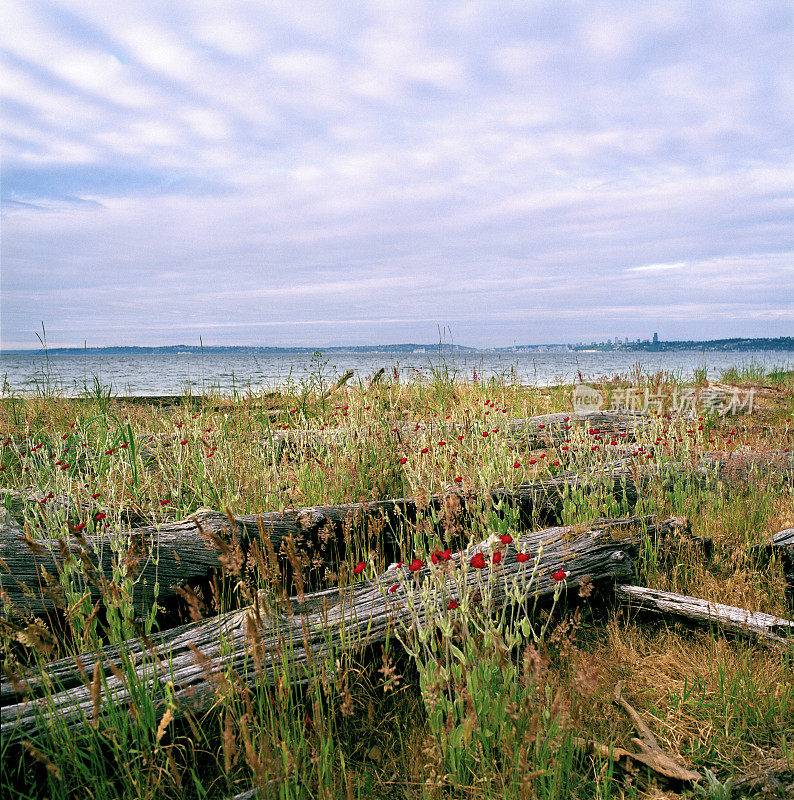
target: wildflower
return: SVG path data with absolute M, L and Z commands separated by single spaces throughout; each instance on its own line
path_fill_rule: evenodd
M 439 446 L 443 446 L 447 444 L 446 443 L 444 440 L 440 440 L 438 443 Z
M 424 564 L 423 560 L 415 557 L 409 566 L 409 570 L 413 572 L 417 572 L 423 568 Z
M 461 434 L 456 438 L 460 441 L 462 441 L 465 435 Z
M 188 444 L 188 440 L 186 439 L 184 439 L 180 441 L 180 445 L 184 445 L 183 446 Z
M 502 552 L 498 551 L 493 553 L 492 557 L 492 561 L 494 564 L 498 564 L 501 562 L 502 558 Z
M 483 569 L 486 565 L 484 558 L 481 552 L 478 552 L 470 561 L 471 566 L 477 569 Z
M 558 569 L 557 571 L 553 573 L 552 578 L 557 582 L 561 582 L 568 577 L 569 573 L 562 569 Z
M 353 570 L 353 573 L 357 575 L 361 574 L 364 570 L 365 568 L 365 564 L 362 560 L 355 565 L 355 566 Z
M 395 583 L 389 587 L 388 591 L 392 594 L 396 592 L 399 586 L 399 585 Z
M 431 563 L 436 565 L 439 561 L 439 551 L 434 551 L 431 555 Z
M 430 450 L 426 447 L 425 447 L 421 449 L 421 453 L 424 454 L 428 453 L 429 451 Z
M 450 561 L 451 557 L 451 551 L 449 547 L 447 549 L 439 553 L 439 557 L 442 561 L 446 562 Z
M 521 467 L 521 465 L 519 461 L 515 461 L 513 465 L 513 467 L 517 469 Z
M 568 446 L 565 445 L 561 447 L 562 452 L 563 451 L 567 451 L 569 449 Z
M 0 466 L 0 471 L 4 471 L 6 468 L 6 466 L 4 465 L 2 466 Z
M 106 514 L 103 512 L 98 512 L 93 516 L 94 521 L 98 521 L 103 520 L 106 518 Z
M 110 448 L 104 452 L 107 455 L 112 455 L 115 451 L 115 449 L 114 448 Z
M 489 432 L 488 431 L 484 431 L 483 433 L 482 431 L 482 435 L 485 439 L 486 438 L 489 436 Z
M 96 499 L 100 497 L 101 495 L 101 493 L 95 493 L 91 495 L 91 499 Z
M 528 553 L 520 552 L 516 554 L 516 560 L 520 563 L 524 563 L 530 559 L 530 555 Z
M 560 462 L 558 461 L 554 461 L 552 464 L 552 466 L 558 467 L 560 466 Z
M 61 437 L 62 440 L 66 440 L 68 437 L 68 433 L 64 433 Z
M 61 468 L 61 470 L 66 470 L 69 468 L 69 464 L 67 463 L 62 463 Z
M 450 610 L 454 610 L 458 608 L 459 608 L 459 603 L 455 600 L 451 600 L 448 604 L 448 609 Z
M 128 447 L 129 443 L 126 441 L 120 445 L 120 449 L 124 449 Z
M 398 569 L 402 567 L 404 562 L 402 560 L 398 562 L 396 566 L 397 566 Z
M 174 425 L 178 428 L 181 428 L 184 424 L 184 423 L 180 421 L 181 422 L 178 422 Z
M 163 506 L 165 506 L 169 504 L 169 500 L 168 499 L 164 499 L 160 501 L 160 505 Z
M 536 464 L 537 462 L 537 460 L 535 459 L 530 459 L 529 464 L 532 465 Z
M 463 479 L 461 476 L 457 476 L 454 478 L 454 482 L 458 483 L 458 484 L 462 483 Z
M 400 465 L 403 465 L 407 463 L 407 457 L 402 457 L 399 461 Z
M 291 409 L 290 412 L 290 414 L 295 414 L 297 413 L 297 409 Z
M 513 541 L 513 537 L 509 534 L 502 534 L 499 538 L 501 543 L 507 545 L 511 544 Z
M 73 531 L 75 532 L 79 532 L 83 530 L 86 526 L 86 522 L 81 522 L 78 524 L 73 526 Z

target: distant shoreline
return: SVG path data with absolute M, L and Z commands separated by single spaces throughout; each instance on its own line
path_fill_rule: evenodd
M 681 350 L 701 350 L 706 352 L 783 351 L 794 351 L 794 337 L 778 337 L 774 338 L 740 338 L 705 340 L 681 340 L 665 341 L 639 340 L 632 342 L 596 342 L 576 344 L 544 344 L 491 348 L 478 348 L 452 344 L 383 344 L 379 345 L 294 347 L 194 345 L 75 347 L 32 348 L 0 351 L 0 356 L 44 354 L 55 355 L 86 354 L 98 355 L 145 354 L 255 353 L 273 355 L 294 353 L 309 354 L 316 352 L 324 354 L 341 353 L 426 354 L 431 355 L 435 353 L 452 354 L 552 352 L 665 352 Z

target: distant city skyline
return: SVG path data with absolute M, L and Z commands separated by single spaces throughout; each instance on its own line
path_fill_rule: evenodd
M 5 0 L 0 11 L 2 240 L 0 244 L 0 349 L 35 348 L 44 325 L 49 346 L 207 344 L 330 346 L 446 339 L 480 348 L 621 338 L 700 339 L 789 336 L 794 330 L 794 198 L 792 4 L 783 0 L 638 3 L 529 0 L 520 4 L 432 2 L 247 2 L 162 3 L 151 0 Z

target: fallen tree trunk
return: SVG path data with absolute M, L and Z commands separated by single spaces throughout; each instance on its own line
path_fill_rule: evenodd
M 38 539 L 29 538 L 17 527 L 0 529 L 0 612 L 8 616 L 28 612 L 39 614 L 63 605 L 59 574 L 64 568 L 76 563 L 86 575 L 81 579 L 74 570 L 79 585 L 96 602 L 123 565 L 125 576 L 134 583 L 132 601 L 139 616 L 147 613 L 155 602 L 164 602 L 176 594 L 175 586 L 203 578 L 244 558 L 252 542 L 272 549 L 284 570 L 289 566 L 285 543 L 290 540 L 307 576 L 320 567 L 332 568 L 343 559 L 346 545 L 354 531 L 362 531 L 361 545 L 374 544 L 377 536 L 387 557 L 398 557 L 398 532 L 402 524 L 414 524 L 423 513 L 441 531 L 464 526 L 490 507 L 517 508 L 519 526 L 526 529 L 536 520 L 555 522 L 560 516 L 564 494 L 575 490 L 596 491 L 599 487 L 632 508 L 639 494 L 630 473 L 607 469 L 594 476 L 570 474 L 471 496 L 461 492 L 430 496 L 425 502 L 405 498 L 323 507 L 313 507 L 234 517 L 204 508 L 183 521 L 85 537 Z
M 50 664 L 36 681 L 20 676 L 3 682 L 2 735 L 6 742 L 34 734 L 56 716 L 58 724 L 71 728 L 87 724 L 99 725 L 108 706 L 124 706 L 136 696 L 157 705 L 168 696 L 175 713 L 207 710 L 215 701 L 217 687 L 228 685 L 228 675 L 249 685 L 257 681 L 271 686 L 281 678 L 300 684 L 325 669 L 333 671 L 335 654 L 377 643 L 412 624 L 424 625 L 455 612 L 448 609 L 449 601 L 487 603 L 490 610 L 500 608 L 517 586 L 524 597 L 549 598 L 560 584 L 560 569 L 564 569 L 566 590 L 574 590 L 586 583 L 597 586 L 631 579 L 638 547 L 625 529 L 638 520 L 622 519 L 596 529 L 582 530 L 580 526 L 545 529 L 526 534 L 510 545 L 495 544 L 492 538 L 435 565 L 423 565 L 415 571 L 394 568 L 360 584 L 290 599 L 281 609 L 262 598 L 254 606 L 168 631 L 149 643 L 134 638 L 117 647 L 106 647 L 98 656 L 90 652 Z M 657 534 L 681 524 L 680 520 L 669 520 L 657 526 Z M 470 562 L 478 553 L 484 555 L 482 570 Z M 530 562 L 518 562 L 517 552 L 530 553 Z M 494 565 L 490 552 L 501 551 L 501 561 Z M 35 692 L 45 690 L 45 696 L 36 698 Z
M 768 641 L 787 646 L 794 646 L 794 622 L 767 614 L 715 603 L 698 598 L 631 585 L 623 585 L 616 588 L 616 597 L 631 609 L 663 616 L 673 616 L 699 624 L 714 625 L 729 631 L 749 636 L 756 636 Z
M 616 436 L 625 434 L 625 439 L 634 440 L 638 429 L 648 423 L 648 417 L 641 414 L 622 411 L 583 412 L 557 413 L 525 418 L 499 420 L 495 417 L 491 424 L 506 435 L 520 440 L 523 446 L 529 449 L 538 449 L 564 443 L 571 438 L 571 431 L 578 427 Z M 400 443 L 416 438 L 442 436 L 450 437 L 473 432 L 479 433 L 481 428 L 488 426 L 481 422 L 468 424 L 437 422 L 417 422 L 397 421 L 392 427 L 385 430 L 380 426 L 372 425 L 354 428 L 298 429 L 277 429 L 261 441 L 263 445 L 275 447 L 277 451 L 286 446 L 300 449 L 338 442 L 345 442 L 365 436 L 377 435 L 383 432 Z

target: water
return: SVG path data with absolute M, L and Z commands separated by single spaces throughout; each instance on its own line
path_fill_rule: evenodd
M 42 352 L 0 356 L 0 376 L 4 376 L 4 392 L 23 393 L 35 391 L 44 385 L 68 395 L 76 395 L 93 388 L 95 381 L 115 394 L 138 395 L 173 395 L 189 391 L 194 395 L 211 390 L 225 394 L 257 392 L 308 379 L 320 369 L 327 381 L 351 369 L 362 380 L 384 367 L 391 373 L 396 368 L 402 377 L 420 374 L 428 377 L 439 364 L 438 352 L 429 351 L 413 353 L 373 353 L 335 352 L 323 357 L 320 363 L 307 352 L 265 354 L 250 352 L 228 353 L 211 352 L 199 353 L 110 354 L 74 352 L 51 354 L 47 360 Z M 512 381 L 533 385 L 575 382 L 580 371 L 585 380 L 618 373 L 628 374 L 639 364 L 643 372 L 654 373 L 662 370 L 690 378 L 696 369 L 707 368 L 709 377 L 715 378 L 727 367 L 755 364 L 765 367 L 791 367 L 794 362 L 794 351 L 705 352 L 700 349 L 664 352 L 572 352 L 496 353 L 486 351 L 446 357 L 445 367 L 459 378 L 470 380 L 476 375 L 479 380 L 504 375 Z

